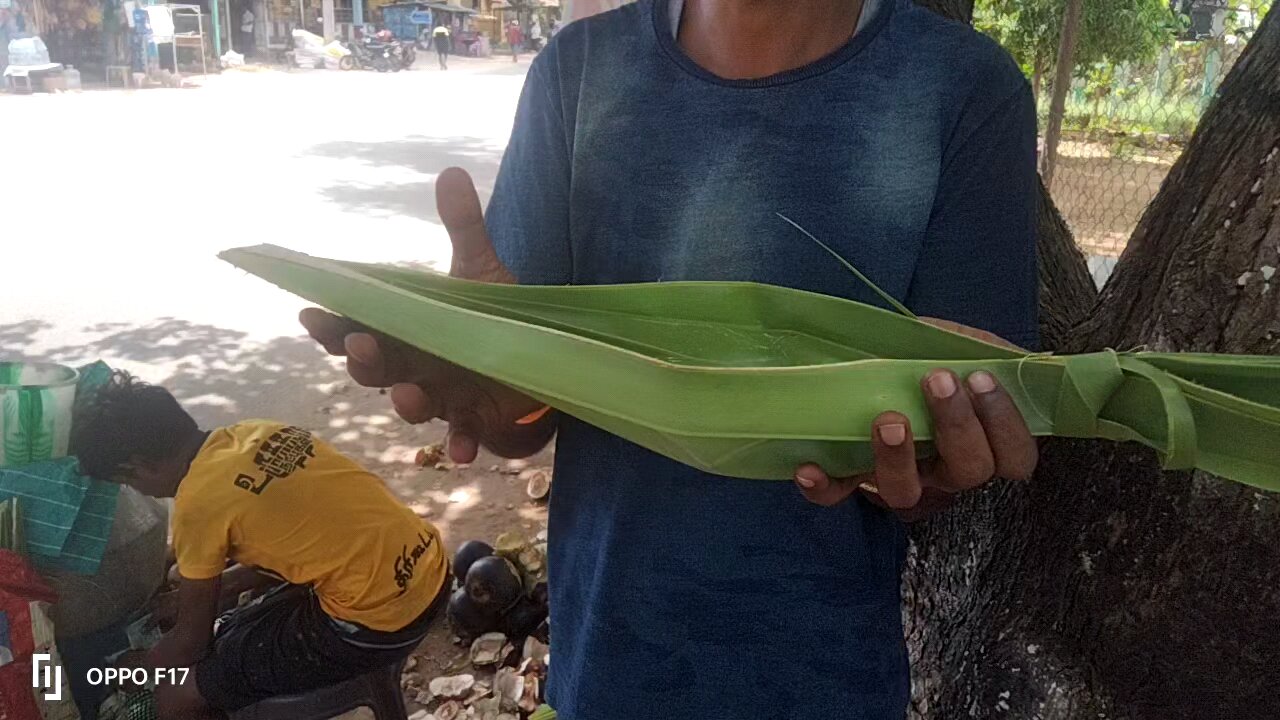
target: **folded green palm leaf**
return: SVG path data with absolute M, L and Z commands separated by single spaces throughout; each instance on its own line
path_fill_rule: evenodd
M 401 268 L 319 259 L 271 246 L 227 250 L 220 257 L 308 300 L 453 363 L 505 383 L 553 407 L 669 457 L 710 472 L 742 478 L 790 479 L 797 464 L 814 461 L 836 475 L 856 474 L 873 467 L 869 433 L 875 416 L 894 409 L 909 417 L 922 454 L 930 453 L 931 421 L 918 383 L 931 368 L 948 367 L 963 377 L 980 368 L 992 372 L 1011 394 L 1034 434 L 1137 441 L 1157 449 L 1169 469 L 1199 468 L 1253 486 L 1280 490 L 1280 357 L 1104 352 L 1067 356 L 1029 354 L 987 343 L 861 303 L 782 287 L 740 282 L 680 282 L 601 286 L 522 286 L 479 283 Z

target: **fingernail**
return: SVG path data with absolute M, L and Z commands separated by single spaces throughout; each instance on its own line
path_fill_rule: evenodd
M 970 375 L 968 379 L 968 384 L 972 391 L 979 394 L 985 394 L 994 391 L 996 387 L 995 381 L 992 375 L 985 371 L 979 371 Z
M 806 469 L 798 471 L 795 476 L 795 479 L 798 484 L 804 488 L 809 489 L 816 487 L 817 482 L 815 478 L 808 476 L 812 471 Z
M 946 399 L 952 396 L 956 391 L 956 383 L 950 372 L 938 371 L 928 378 L 927 384 L 929 392 L 937 399 Z
M 879 432 L 882 442 L 888 446 L 895 447 L 902 445 L 905 441 L 906 437 L 906 427 L 902 424 L 887 424 L 879 427 Z
M 367 365 L 371 363 L 371 357 L 363 337 L 353 337 L 349 342 L 346 349 L 349 357 L 355 360 L 359 363 Z

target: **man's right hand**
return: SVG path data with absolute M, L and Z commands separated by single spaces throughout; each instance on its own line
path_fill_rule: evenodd
M 473 462 L 481 444 L 502 457 L 530 456 L 546 445 L 555 429 L 551 413 L 525 425 L 517 422 L 542 408 L 540 403 L 508 387 L 388 337 L 372 332 L 348 319 L 312 307 L 301 312 L 300 320 L 311 336 L 331 354 L 347 357 L 347 370 L 355 382 L 368 387 L 388 388 L 395 411 L 409 423 L 423 423 L 439 417 L 451 425 L 445 446 L 451 460 L 460 463 Z M 487 232 L 479 199 L 470 176 L 458 167 L 443 171 L 435 182 L 438 210 L 453 246 L 450 276 L 491 283 L 516 283 L 515 278 L 497 256 Z

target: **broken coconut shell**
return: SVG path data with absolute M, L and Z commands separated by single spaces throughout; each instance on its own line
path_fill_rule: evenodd
M 469 696 L 462 700 L 463 705 L 469 707 L 481 700 L 488 697 L 492 694 L 492 689 L 485 683 L 477 682 Z
M 475 540 L 470 540 L 461 544 L 455 553 L 453 561 L 453 571 L 460 585 L 464 583 L 468 570 L 474 562 L 482 558 L 494 555 L 494 548 L 483 542 Z
M 526 482 L 526 494 L 533 502 L 539 502 L 547 499 L 551 490 L 552 474 L 551 470 L 547 468 L 534 468 L 522 472 L 519 477 Z
M 496 630 L 502 622 L 502 615 L 478 604 L 469 596 L 465 588 L 458 588 L 451 595 L 446 614 L 449 623 L 453 630 L 459 637 L 468 640 Z
M 531 635 L 525 639 L 522 651 L 522 657 L 543 665 L 550 650 L 549 646 Z
M 529 544 L 526 538 L 517 532 L 508 532 L 500 534 L 494 543 L 494 554 L 505 557 L 513 561 L 517 559 L 520 552 Z
M 518 703 L 518 709 L 526 713 L 531 713 L 537 709 L 541 704 L 541 682 L 537 675 L 532 674 L 524 675 L 524 683 L 522 696 Z
M 434 466 L 445 459 L 445 454 L 443 446 L 437 443 L 421 447 L 415 455 L 415 464 L 419 467 Z
M 473 665 L 480 667 L 498 664 L 504 659 L 507 653 L 504 649 L 508 646 L 507 637 L 501 632 L 491 632 L 480 636 L 472 644 L 470 652 L 470 658 Z
M 465 710 L 463 706 L 460 702 L 451 700 L 442 704 L 436 709 L 434 713 L 436 720 L 456 720 L 465 715 Z
M 500 702 L 498 698 L 488 698 L 475 702 L 470 708 L 474 713 L 475 720 L 497 720 L 501 712 Z
M 500 702 L 500 709 L 513 712 L 519 709 L 519 704 L 524 695 L 525 678 L 509 668 L 499 668 L 494 677 L 494 693 Z
M 539 575 L 545 568 L 546 561 L 545 556 L 545 546 L 535 545 L 530 545 L 520 551 L 517 558 L 519 566 L 531 575 Z
M 472 564 L 467 573 L 465 583 L 466 594 L 480 607 L 490 612 L 503 613 L 515 605 L 522 595 L 524 589 L 522 577 L 517 568 L 506 558 L 495 555 L 479 559 Z
M 428 688 L 433 697 L 445 699 L 459 699 L 468 696 L 476 683 L 474 675 L 469 674 L 462 675 L 438 677 L 430 681 Z

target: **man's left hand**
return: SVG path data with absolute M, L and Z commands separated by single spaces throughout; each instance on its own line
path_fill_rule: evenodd
M 939 369 L 930 372 L 920 381 L 932 419 L 936 456 L 917 461 L 910 421 L 899 412 L 884 412 L 874 420 L 871 434 L 876 468 L 870 473 L 847 478 L 831 478 L 817 465 L 807 464 L 797 468 L 795 480 L 807 500 L 826 507 L 840 503 L 858 491 L 877 504 L 895 511 L 906 521 L 915 521 L 950 504 L 953 494 L 981 486 L 996 476 L 1018 481 L 1031 478 L 1038 461 L 1038 446 L 1015 403 L 990 373 L 979 370 L 962 379 L 949 370 Z M 928 323 L 1010 348 L 1010 344 L 989 333 L 946 321 L 926 319 Z

